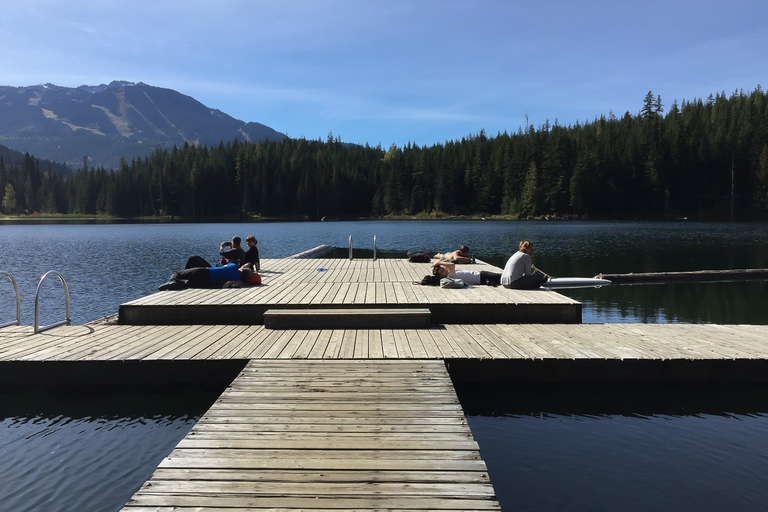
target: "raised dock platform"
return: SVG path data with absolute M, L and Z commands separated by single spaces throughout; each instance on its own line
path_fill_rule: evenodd
M 581 304 L 556 292 L 545 290 L 512 290 L 501 287 L 477 286 L 453 290 L 420 285 L 421 278 L 430 273 L 428 263 L 411 263 L 404 259 L 357 260 L 339 259 L 280 259 L 262 261 L 263 285 L 244 289 L 203 290 L 197 289 L 160 292 L 120 305 L 119 322 L 126 325 L 167 324 L 187 325 L 192 324 L 262 324 L 264 311 L 279 309 L 365 309 L 426 308 L 430 310 L 432 323 L 581 323 Z M 498 268 L 481 262 L 460 268 L 501 272 Z

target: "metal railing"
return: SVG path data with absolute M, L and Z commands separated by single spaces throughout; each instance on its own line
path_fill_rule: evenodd
M 2 324 L 0 324 L 0 328 L 12 325 L 20 326 L 20 306 L 21 302 L 19 290 L 16 282 L 12 275 L 6 272 L 0 272 L 0 275 L 6 276 L 12 284 L 14 288 L 16 297 L 16 320 Z
M 42 276 L 38 284 L 35 298 L 34 319 L 34 333 L 38 333 L 64 324 L 71 325 L 70 310 L 70 302 L 68 288 L 66 282 L 61 274 L 55 271 L 49 271 Z M 53 275 L 59 278 L 62 284 L 65 294 L 65 320 L 60 321 L 49 325 L 40 327 L 38 324 L 38 315 L 39 297 L 42 283 L 49 275 Z
M 349 260 L 353 260 L 353 240 L 351 234 L 349 237 Z M 377 260 L 376 239 L 376 235 L 374 235 L 373 238 L 373 261 Z

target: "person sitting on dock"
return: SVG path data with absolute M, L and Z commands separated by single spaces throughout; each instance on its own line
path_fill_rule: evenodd
M 466 285 L 481 285 L 500 286 L 501 274 L 488 271 L 456 270 L 454 262 L 438 261 L 432 264 L 432 274 L 423 278 L 421 284 L 435 286 L 439 285 L 442 278 L 448 277 L 456 279 L 461 279 Z
M 537 289 L 549 279 L 545 274 L 538 270 L 534 271 L 532 264 L 532 256 L 534 251 L 533 244 L 528 241 L 521 241 L 519 244 L 519 250 L 509 258 L 501 275 L 501 283 L 504 287 L 514 289 Z
M 238 236 L 234 236 L 229 244 L 229 247 L 226 247 L 227 242 L 223 242 L 220 254 L 222 258 L 220 264 L 223 266 L 229 263 L 233 263 L 239 266 L 245 263 L 245 252 L 241 246 L 241 238 Z
M 245 240 L 248 247 L 249 247 L 247 251 L 245 251 L 244 258 L 244 263 L 250 263 L 253 267 L 254 271 L 259 272 L 260 270 L 260 264 L 259 251 L 256 246 L 258 242 L 254 235 L 248 235 Z
M 257 284 L 250 279 L 255 275 L 249 263 L 239 267 L 233 263 L 224 266 L 218 267 L 202 266 L 188 267 L 180 271 L 173 272 L 168 282 L 158 287 L 158 291 L 175 290 L 190 288 L 227 288 L 240 287 L 244 285 Z M 188 260 L 188 264 L 193 261 L 201 261 L 207 263 L 202 257 L 192 257 Z
M 470 263 L 471 261 L 470 250 L 466 245 L 462 245 L 458 250 L 451 252 L 442 253 L 438 253 L 433 257 L 436 259 L 456 263 Z

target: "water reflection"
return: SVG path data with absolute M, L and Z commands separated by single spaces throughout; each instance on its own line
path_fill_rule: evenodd
M 503 510 L 544 511 L 616 510 L 631 511 L 660 510 L 706 510 L 710 511 L 763 510 L 768 494 L 768 445 L 764 441 L 768 432 L 768 391 L 764 388 L 695 388 L 691 387 L 639 388 L 541 388 L 518 387 L 501 391 L 461 390 L 471 429 L 480 447 Z
M 281 258 L 323 244 L 339 246 L 342 257 L 346 256 L 352 235 L 356 258 L 372 258 L 373 236 L 377 236 L 377 257 L 404 257 L 407 251 L 435 253 L 467 244 L 478 258 L 502 267 L 521 239 L 531 239 L 536 245 L 535 265 L 553 276 L 590 277 L 600 273 L 652 272 L 768 267 L 768 225 L 752 223 L 449 221 L 423 221 L 394 221 L 184 224 L 0 225 L 0 268 L 16 276 L 22 295 L 22 324 L 31 325 L 35 291 L 40 275 L 52 269 L 60 271 L 67 280 L 72 298 L 72 320 L 78 325 L 116 312 L 120 304 L 155 292 L 158 285 L 166 280 L 172 271 L 181 268 L 189 255 L 198 254 L 215 262 L 220 240 L 253 233 L 259 240 L 261 258 Z M 768 309 L 768 294 L 762 285 L 738 283 L 619 286 L 587 291 L 568 290 L 566 294 L 585 302 L 585 321 L 767 323 L 762 312 Z M 44 284 L 40 324 L 52 323 L 64 318 L 61 285 L 52 279 Z M 0 323 L 11 320 L 15 309 L 10 283 L 0 281 Z
M 617 322 L 672 323 L 764 324 L 768 323 L 768 317 L 765 313 L 768 302 L 768 286 L 765 281 L 736 281 L 732 282 L 647 284 L 635 285 L 613 285 L 597 289 L 562 290 L 563 294 L 583 303 L 583 322 L 588 323 Z
M 4 477 L 0 488 L 0 502 L 3 510 L 72 512 L 121 510 L 122 506 L 151 475 L 157 465 L 189 431 L 197 420 L 220 393 L 221 389 L 191 386 L 177 389 L 145 389 L 140 392 L 113 388 L 86 389 L 80 388 L 35 388 L 0 392 L 0 473 Z

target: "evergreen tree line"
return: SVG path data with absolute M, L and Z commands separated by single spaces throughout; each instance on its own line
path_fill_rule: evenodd
M 764 217 L 768 211 L 768 103 L 760 85 L 752 92 L 739 91 L 672 105 L 666 113 L 660 97 L 648 93 L 638 114 L 601 116 L 593 121 L 566 127 L 555 122 L 489 137 L 484 132 L 434 146 L 375 147 L 346 144 L 331 135 L 325 140 L 288 139 L 255 143 L 235 141 L 213 147 L 186 145 L 168 150 L 157 150 L 148 157 L 121 162 L 117 169 L 89 168 L 87 162 L 70 177 L 53 171 L 26 154 L 20 167 L 5 164 L 0 156 L 0 191 L 4 192 L 2 207 L 4 213 L 33 212 L 113 215 L 122 217 L 168 215 L 198 220 L 249 213 L 272 217 L 301 215 L 311 218 L 431 214 L 444 215 L 508 215 L 524 217 L 547 215 L 575 215 L 596 218 L 642 218 L 692 216 L 701 218 Z

